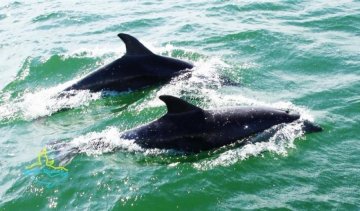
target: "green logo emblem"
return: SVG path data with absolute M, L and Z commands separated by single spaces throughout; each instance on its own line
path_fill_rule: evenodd
M 37 161 L 34 163 L 30 165 L 25 167 L 24 174 L 27 175 L 32 176 L 36 184 L 46 186 L 47 188 L 51 188 L 56 186 L 60 184 L 61 183 L 65 182 L 68 177 L 68 169 L 63 166 L 56 166 L 54 160 L 49 158 L 47 153 L 47 149 L 43 148 L 38 155 Z

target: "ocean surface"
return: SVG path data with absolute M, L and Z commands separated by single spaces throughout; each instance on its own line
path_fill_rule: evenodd
M 342 0 L 330 1 L 309 0 L 239 1 L 232 0 L 116 1 L 111 0 L 97 1 L 15 1 L 1 0 L 0 6 L 0 210 L 218 210 L 247 209 L 324 210 L 360 210 L 360 204 L 360 0 Z M 217 109 L 245 105 L 262 105 L 298 111 L 304 119 L 313 121 L 322 126 L 325 131 L 306 135 L 297 124 L 287 125 L 263 142 L 250 143 L 244 146 L 230 146 L 194 155 L 186 155 L 171 151 L 141 148 L 132 142 L 118 138 L 123 131 L 150 122 L 165 114 L 166 108 L 158 98 L 162 94 L 176 95 L 205 109 Z M 121 32 L 135 36 L 155 53 L 189 61 L 196 66 L 189 78 L 177 77 L 164 86 L 151 87 L 133 92 L 116 93 L 112 92 L 94 93 L 82 91 L 68 98 L 54 98 L 58 92 L 92 71 L 125 54 L 125 46 L 116 35 Z M 66 147 L 78 147 L 82 152 L 64 161 L 72 152 L 60 146 L 63 142 Z M 49 148 L 53 142 L 60 145 L 57 151 Z M 121 149 L 113 153 L 114 148 Z M 42 159 L 41 166 L 36 166 Z

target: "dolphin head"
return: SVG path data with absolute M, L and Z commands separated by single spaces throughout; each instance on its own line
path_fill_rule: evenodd
M 307 133 L 319 132 L 323 131 L 322 127 L 314 123 L 307 120 L 303 122 L 303 127 L 302 125 L 303 130 Z
M 251 108 L 246 108 L 239 110 L 240 114 L 239 115 L 240 119 L 243 119 L 243 122 L 246 122 L 246 125 L 253 125 L 252 129 L 253 128 L 257 128 L 259 130 L 263 130 L 267 128 L 269 128 L 275 125 L 286 123 L 290 123 L 295 121 L 299 119 L 300 117 L 299 113 L 287 110 L 276 109 L 272 108 L 260 107 L 249 107 Z

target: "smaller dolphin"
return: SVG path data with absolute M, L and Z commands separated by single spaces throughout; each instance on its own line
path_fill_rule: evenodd
M 154 54 L 135 38 L 127 34 L 121 33 L 118 35 L 125 44 L 126 48 L 126 52 L 124 56 L 97 70 L 91 73 L 76 83 L 65 89 L 64 91 L 77 90 L 89 90 L 92 92 L 103 91 L 101 90 L 116 91 L 120 92 L 137 89 L 153 85 L 156 85 L 168 82 L 171 78 L 189 70 L 193 68 L 193 65 L 187 62 L 176 59 Z
M 167 113 L 160 118 L 152 122 L 134 129 L 124 132 L 120 138 L 134 140 L 139 145 L 144 148 L 173 149 L 186 152 L 198 152 L 216 148 L 233 143 L 269 129 L 276 125 L 294 122 L 300 118 L 299 114 L 272 108 L 260 107 L 241 107 L 224 110 L 204 110 L 181 99 L 171 96 L 164 95 L 159 97 L 167 105 Z M 307 121 L 305 130 L 308 132 L 317 132 L 322 130 L 321 127 L 315 125 Z

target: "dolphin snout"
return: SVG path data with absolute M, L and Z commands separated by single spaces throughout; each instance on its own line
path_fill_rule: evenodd
M 300 118 L 300 114 L 298 113 L 292 113 L 294 114 L 290 114 L 291 118 L 295 120 L 299 119 Z
M 304 128 L 305 132 L 310 133 L 315 132 L 319 132 L 323 131 L 322 127 L 311 122 L 307 120 L 305 122 L 304 120 L 303 126 L 303 130 Z

